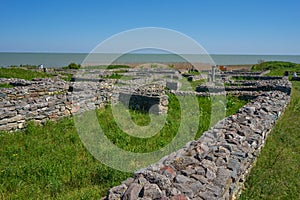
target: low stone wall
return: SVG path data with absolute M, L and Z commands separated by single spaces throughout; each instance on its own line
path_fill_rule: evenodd
M 109 190 L 106 199 L 112 200 L 119 199 L 150 199 L 172 200 L 179 199 L 235 199 L 239 194 L 245 179 L 265 142 L 268 135 L 277 120 L 281 115 L 288 104 L 290 99 L 289 92 L 275 91 L 264 92 L 264 93 L 243 107 L 235 114 L 226 118 L 207 131 L 196 141 L 189 142 L 185 147 L 163 158 L 158 162 L 136 172 L 134 178 L 130 178 L 126 180 L 120 185 Z M 292 85 L 286 80 L 286 91 L 290 91 Z
M 257 72 L 241 71 L 223 71 L 223 74 L 229 75 L 242 76 L 258 76 L 262 74 L 262 72 Z
M 283 77 L 279 76 L 272 76 L 274 77 L 270 76 L 253 76 L 245 75 L 247 76 L 243 75 L 237 75 L 239 76 L 234 75 L 236 76 L 232 76 L 232 78 L 240 79 L 255 80 L 273 80 L 280 79 Z
M 145 112 L 149 112 L 153 114 L 166 114 L 168 110 L 168 97 L 165 93 L 164 86 L 161 84 L 147 84 L 142 86 L 132 87 L 118 88 L 116 89 L 114 94 L 115 94 L 114 98 L 116 98 L 113 102 L 114 104 L 118 102 L 120 102 L 126 106 L 124 107 L 130 108 L 136 110 L 140 110 Z
M 206 74 L 200 74 L 198 75 L 189 75 L 188 77 L 188 81 L 193 81 L 204 80 L 205 78 L 205 81 L 208 77 L 208 75 Z
M 66 82 L 59 79 L 35 79 L 32 81 L 28 81 L 20 79 L 7 79 L 1 78 L 0 83 L 7 83 L 16 87 L 10 88 L 0 88 L 0 130 L 8 131 L 25 128 L 26 121 L 31 120 L 42 123 L 48 120 L 53 120 L 76 113 L 81 113 L 85 111 L 103 107 L 117 98 L 131 108 L 145 111 L 149 111 L 156 114 L 165 114 L 168 110 L 168 97 L 164 91 L 164 86 L 152 84 L 139 87 L 126 87 L 126 91 L 119 91 L 115 89 L 114 84 L 117 81 L 109 79 L 102 81 L 92 81 Z
M 110 101 L 112 94 L 112 85 L 105 83 L 96 83 L 90 82 L 70 83 L 57 79 L 58 80 L 50 79 L 34 79 L 33 81 L 29 81 L 18 79 L 5 79 L 1 78 L 0 83 L 8 83 L 17 87 L 9 88 L 0 88 L 0 130 L 11 131 L 9 130 L 21 129 L 25 127 L 26 121 L 31 120 L 39 123 L 43 123 L 47 120 L 52 120 L 71 115 L 72 113 L 76 113 L 95 108 L 96 107 L 102 107 Z
M 273 80 L 272 78 L 267 80 L 257 81 L 253 82 L 245 81 L 245 85 L 242 81 L 237 82 L 241 85 L 225 86 L 219 86 L 201 85 L 197 86 L 196 91 L 199 92 L 203 92 L 216 93 L 221 92 L 225 90 L 226 91 L 271 91 L 278 90 L 280 91 L 289 93 L 290 89 L 287 84 L 288 84 L 286 78 L 282 78 Z
M 170 90 L 179 90 L 181 88 L 182 84 L 180 82 L 172 81 L 167 81 L 166 84 L 166 88 L 168 88 Z

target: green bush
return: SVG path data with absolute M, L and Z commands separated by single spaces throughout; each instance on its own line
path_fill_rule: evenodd
M 62 68 L 65 69 L 80 69 L 81 67 L 81 65 L 80 64 L 72 63 L 74 62 L 71 63 L 67 66 Z
M 270 70 L 287 69 L 295 68 L 295 67 L 299 66 L 298 64 L 290 62 L 276 61 L 269 61 L 267 62 L 263 62 L 252 66 L 252 70 L 257 71 Z
M 254 71 L 261 71 L 268 70 L 272 71 L 266 76 L 282 76 L 286 73 L 284 72 L 288 72 L 290 73 L 300 71 L 300 64 L 292 63 L 292 62 L 274 61 L 270 61 L 268 62 L 263 62 L 252 66 L 251 70 Z
M 113 79 L 119 79 L 123 76 L 117 73 L 113 73 L 112 75 L 106 77 L 106 78 Z

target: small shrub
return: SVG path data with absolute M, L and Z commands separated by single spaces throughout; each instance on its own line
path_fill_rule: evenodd
M 119 79 L 123 76 L 117 73 L 113 73 L 112 75 L 106 77 L 106 78 L 113 79 Z
M 290 62 L 274 61 L 269 61 L 267 62 L 262 62 L 258 64 L 254 65 L 253 65 L 251 69 L 255 71 L 274 70 L 283 69 L 289 69 L 293 68 L 297 66 L 297 64 Z
M 62 68 L 65 69 L 80 69 L 81 67 L 81 65 L 79 64 L 73 63 L 71 63 L 67 66 Z

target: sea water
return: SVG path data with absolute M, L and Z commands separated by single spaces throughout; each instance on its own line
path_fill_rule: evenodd
M 300 55 L 223 55 L 219 54 L 205 55 L 185 55 L 163 54 L 126 54 L 121 56 L 114 54 L 97 54 L 95 62 L 100 62 L 97 64 L 106 63 L 110 63 L 112 60 L 117 63 L 151 63 L 155 62 L 157 63 L 161 62 L 165 63 L 176 62 L 187 62 L 187 57 L 189 61 L 207 63 L 214 63 L 217 65 L 234 65 L 255 64 L 260 61 L 287 61 L 291 62 L 300 63 Z M 66 66 L 72 62 L 80 64 L 84 62 L 88 55 L 87 53 L 0 53 L 0 66 L 21 65 L 29 64 L 30 65 L 38 65 L 42 64 L 46 67 L 59 67 Z M 92 60 L 90 56 L 88 60 L 84 63 L 87 63 Z M 116 56 L 118 58 L 115 60 Z

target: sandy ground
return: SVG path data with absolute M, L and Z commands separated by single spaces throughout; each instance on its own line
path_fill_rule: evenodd
M 184 70 L 192 69 L 194 66 L 194 69 L 196 69 L 200 71 L 203 70 L 210 70 L 212 66 L 210 64 L 202 63 L 188 63 L 183 62 L 181 63 L 116 63 L 119 64 L 127 65 L 134 68 L 147 68 L 160 66 L 161 67 L 171 67 L 175 69 Z M 226 69 L 229 70 L 238 70 L 249 71 L 253 65 L 226 65 Z

